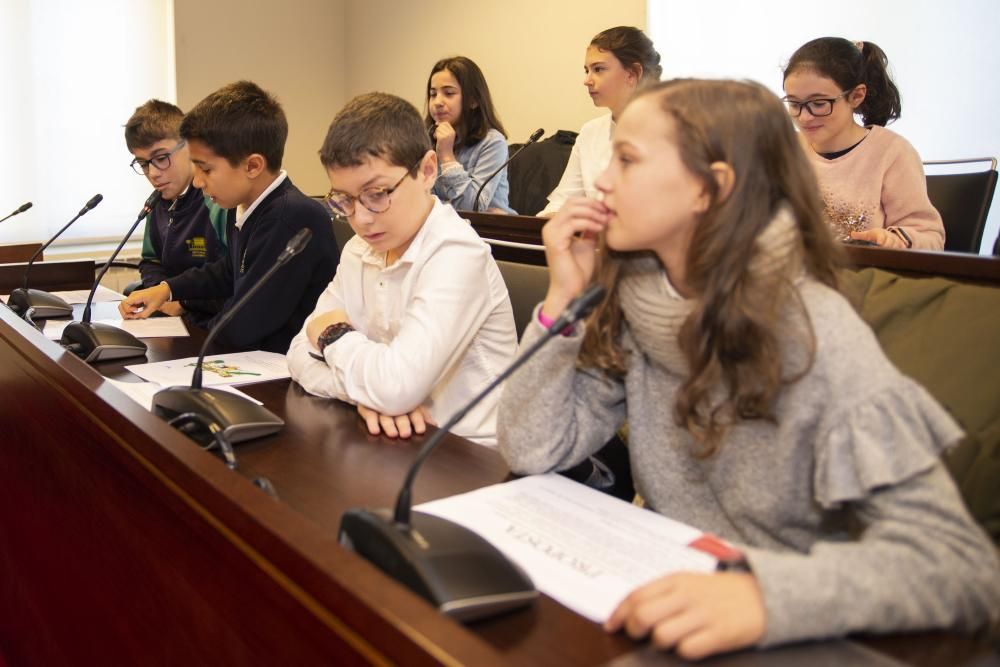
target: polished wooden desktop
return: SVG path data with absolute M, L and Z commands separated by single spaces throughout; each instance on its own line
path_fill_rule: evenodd
M 245 387 L 288 423 L 281 433 L 237 446 L 238 474 L 128 398 L 104 378 L 135 381 L 125 365 L 194 355 L 205 333 L 194 330 L 189 338 L 149 339 L 149 357 L 87 366 L 0 306 L 0 409 L 4 444 L 0 450 L 0 652 L 9 664 L 146 664 L 508 664 L 680 664 L 679 660 L 603 630 L 544 596 L 532 608 L 465 627 L 438 614 L 423 601 L 336 542 L 340 514 L 352 506 L 390 506 L 419 443 L 369 436 L 351 406 L 309 396 L 288 380 Z M 827 660 L 881 664 L 890 656 L 918 665 L 967 664 L 992 655 L 985 641 L 933 633 L 855 641 L 823 642 L 764 652 L 744 652 L 709 663 L 738 665 Z M 509 472 L 497 452 L 449 435 L 425 467 L 415 486 L 416 502 L 447 496 L 505 480 Z M 277 502 L 247 481 L 265 475 L 278 491 Z M 98 311 L 113 312 L 113 305 L 103 303 Z
M 965 282 L 1000 285 L 1000 257 L 983 256 L 952 252 L 938 252 L 892 249 L 858 245 L 844 245 L 847 264 L 854 268 L 873 267 L 915 277 L 942 276 Z M 545 264 L 540 231 L 547 220 L 530 216 L 509 216 L 498 214 L 461 211 L 460 215 L 469 221 L 477 232 L 492 245 L 494 257 L 502 260 L 541 265 Z

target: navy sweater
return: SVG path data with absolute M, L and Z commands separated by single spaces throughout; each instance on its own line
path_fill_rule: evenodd
M 201 190 L 192 186 L 174 201 L 160 200 L 147 217 L 141 259 L 139 266 L 143 288 L 151 287 L 188 269 L 214 261 L 225 253 L 226 211 L 218 207 L 202 194 Z
M 287 178 L 263 200 L 245 221 L 241 230 L 235 227 L 235 210 L 228 211 L 227 230 L 228 251 L 222 258 L 166 280 L 175 300 L 225 298 L 224 312 L 239 299 L 272 267 L 292 236 L 305 226 L 312 230 L 312 239 L 302 252 L 287 263 L 220 332 L 219 339 L 228 347 L 238 350 L 261 350 L 284 353 L 314 307 L 321 293 L 331 281 L 339 263 L 339 250 L 334 237 L 331 219 L 323 205 L 303 194 Z M 210 328 L 218 321 L 221 313 L 205 325 Z

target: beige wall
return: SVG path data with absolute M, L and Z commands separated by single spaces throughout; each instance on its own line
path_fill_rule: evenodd
M 178 105 L 186 111 L 216 88 L 239 79 L 251 79 L 276 96 L 284 107 L 290 126 L 283 165 L 299 188 L 308 194 L 324 194 L 330 187 L 316 155 L 330 121 L 345 99 L 345 0 L 295 0 L 282 3 L 260 0 L 174 0 Z
M 393 0 L 347 0 L 347 49 L 349 64 L 346 87 L 347 98 L 376 89 L 405 97 L 423 110 L 426 80 L 432 64 L 443 57 L 462 54 L 474 60 L 484 71 L 499 113 L 513 141 L 524 141 L 538 126 L 546 129 L 546 137 L 558 129 L 578 130 L 583 123 L 603 112 L 594 108 L 582 85 L 584 52 L 593 34 L 616 25 L 646 26 L 646 0 L 621 0 L 614 2 L 591 0 L 509 0 L 500 3 L 477 0 L 418 0 L 410 3 Z
M 185 110 L 222 85 L 241 78 L 250 78 L 279 97 L 291 124 L 284 165 L 298 186 L 308 194 L 323 193 L 329 188 L 316 154 L 331 119 L 339 108 L 353 95 L 376 90 L 398 94 L 423 109 L 426 76 L 435 61 L 449 55 L 465 55 L 476 61 L 485 72 L 499 112 L 513 141 L 523 141 L 535 128 L 544 127 L 547 136 L 558 129 L 577 130 L 586 121 L 603 112 L 594 108 L 581 83 L 584 52 L 591 37 L 602 29 L 616 25 L 645 26 L 646 0 L 621 0 L 615 4 L 593 0 L 509 0 L 505 3 L 462 0 L 288 0 L 283 3 L 259 0 L 174 0 L 178 104 Z

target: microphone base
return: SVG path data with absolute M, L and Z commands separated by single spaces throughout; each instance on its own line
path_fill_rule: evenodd
M 265 436 L 276 432 L 284 426 L 283 420 L 262 406 L 230 392 L 209 388 L 196 389 L 189 386 L 175 386 L 160 390 L 154 395 L 152 405 L 154 414 L 168 421 L 181 414 L 195 413 L 218 425 L 229 442 L 240 442 Z M 213 436 L 207 430 L 190 436 L 205 445 L 213 443 Z
M 511 611 L 530 604 L 537 598 L 538 593 L 529 577 L 490 543 L 471 530 L 442 518 L 419 512 L 411 512 L 411 527 L 397 525 L 390 510 L 351 509 L 342 516 L 339 534 L 341 544 L 361 555 L 392 577 L 429 601 L 443 613 L 460 621 L 469 622 Z
M 8 305 L 23 317 L 30 307 L 35 309 L 31 318 L 36 319 L 67 317 L 72 317 L 73 313 L 72 307 L 62 298 L 42 290 L 18 288 L 12 291 L 8 299 Z
M 71 322 L 64 330 L 59 343 L 67 347 L 88 363 L 140 356 L 144 356 L 148 349 L 146 344 L 127 331 L 110 325 L 99 323 Z

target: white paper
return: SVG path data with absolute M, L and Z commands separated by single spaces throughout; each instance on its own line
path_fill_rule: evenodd
M 147 410 L 152 411 L 152 402 L 154 395 L 163 388 L 156 383 L 148 382 L 125 382 L 108 378 L 104 378 L 107 382 L 113 385 Z M 237 395 L 252 402 L 262 406 L 261 402 L 231 386 L 221 386 L 216 388 Z
M 181 317 L 158 317 L 138 320 L 128 320 L 109 318 L 97 319 L 93 322 L 109 325 L 126 331 L 139 338 L 174 337 L 185 337 L 190 335 Z M 44 333 L 47 338 L 59 341 L 65 328 L 71 320 L 61 319 L 47 319 L 44 325 Z
M 269 352 L 255 351 L 249 352 L 206 356 L 203 368 L 203 386 L 240 385 L 283 379 L 290 377 L 285 355 Z M 189 384 L 198 357 L 191 357 L 183 359 L 126 366 L 127 369 L 145 380 L 165 386 L 185 385 Z
M 62 298 L 69 304 L 82 304 L 86 303 L 90 292 L 90 288 L 85 290 L 74 290 L 51 292 L 53 294 Z M 101 285 L 97 289 L 92 303 L 111 302 L 116 302 L 124 300 L 126 296 Z
M 554 474 L 533 476 L 476 490 L 468 493 L 420 505 L 416 509 L 454 521 L 480 534 L 528 573 L 539 590 L 576 612 L 598 623 L 603 623 L 622 599 L 637 587 L 672 572 L 683 571 L 713 572 L 717 563 L 715 558 L 686 546 L 703 534 L 699 530 L 636 506 Z

